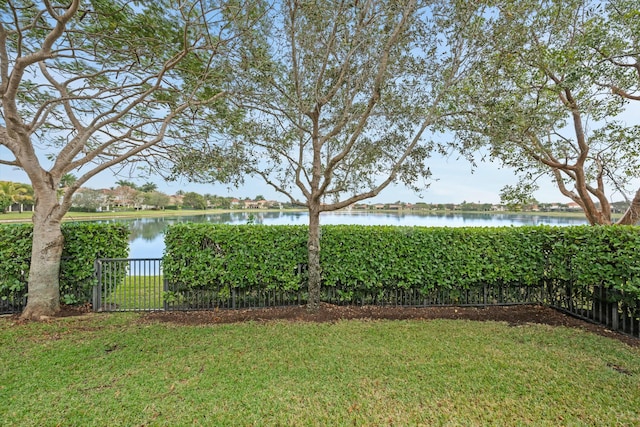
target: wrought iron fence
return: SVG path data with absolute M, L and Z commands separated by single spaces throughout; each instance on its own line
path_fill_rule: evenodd
M 292 306 L 306 304 L 309 290 L 303 285 L 296 289 L 266 289 L 259 287 L 237 288 L 221 285 L 213 287 L 183 286 L 164 280 L 160 259 L 101 259 L 96 262 L 97 284 L 94 289 L 93 306 L 96 311 L 127 311 L 235 309 Z M 441 305 L 476 306 L 526 304 L 540 304 L 544 302 L 544 288 L 508 285 L 496 286 L 487 285 L 476 289 L 392 289 L 355 289 L 338 286 L 321 288 L 321 301 L 339 305 L 376 305 L 418 307 Z
M 599 286 L 583 287 L 570 282 L 550 281 L 537 287 L 505 285 L 499 286 L 486 286 L 470 289 L 367 289 L 356 290 L 339 287 L 321 287 L 321 301 L 339 305 L 375 305 L 421 307 L 449 305 L 464 306 L 479 306 L 525 304 L 542 304 L 559 310 L 576 317 L 640 338 L 640 300 L 616 290 Z M 202 288 L 181 286 L 170 283 L 163 277 L 161 259 L 101 259 L 96 261 L 92 303 L 95 311 L 151 311 L 231 309 L 277 307 L 307 304 L 308 292 L 305 286 L 295 289 L 233 288 L 223 286 Z M 21 294 L 0 299 L 0 314 L 19 313 L 26 304 L 27 295 Z
M 211 288 L 205 288 L 182 287 L 166 282 L 165 311 L 178 311 L 224 309 L 262 308 L 269 307 L 279 307 L 301 305 L 306 303 L 306 292 L 302 289 L 267 289 L 254 287 L 241 289 L 222 286 Z
M 26 292 L 21 292 L 14 295 L 10 295 L 0 298 L 0 315 L 20 313 L 26 305 Z
M 165 285 L 162 273 L 161 259 L 100 259 L 95 262 L 96 282 L 93 291 L 93 305 L 94 311 L 153 311 L 166 309 L 164 301 Z
M 573 316 L 595 323 L 600 324 L 610 329 L 640 338 L 640 300 L 634 297 L 625 296 L 619 290 L 597 286 L 576 286 L 570 283 L 556 283 L 552 282 L 547 284 L 549 299 L 548 305 Z

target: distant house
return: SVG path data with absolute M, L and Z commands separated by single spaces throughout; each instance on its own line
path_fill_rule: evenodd
M 29 212 L 33 211 L 33 204 L 31 203 L 15 203 L 8 207 L 7 212 Z
M 177 206 L 178 205 L 182 205 L 182 204 L 184 197 L 181 195 L 174 195 L 169 197 L 169 205 L 173 205 Z
M 260 207 L 260 205 L 258 201 L 248 200 L 248 199 L 243 201 L 244 209 L 259 209 Z
M 242 202 L 244 209 L 268 209 L 273 207 L 277 207 L 280 205 L 278 201 L 262 200 L 251 200 L 247 199 Z
M 230 206 L 233 210 L 234 209 L 240 208 L 241 202 L 239 199 L 235 198 L 232 198 L 230 202 Z

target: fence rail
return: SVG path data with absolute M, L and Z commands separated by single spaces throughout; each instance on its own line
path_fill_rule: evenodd
M 569 284 L 549 284 L 547 288 L 550 296 L 548 304 L 549 306 L 576 317 L 595 323 L 600 324 L 610 329 L 640 338 L 640 300 L 633 298 L 625 298 L 619 290 L 599 286 L 583 287 L 576 287 Z
M 100 259 L 95 261 L 95 267 L 97 282 L 93 290 L 93 307 L 95 311 L 152 311 L 166 309 L 164 301 L 165 285 L 162 273 L 161 259 L 122 259 Z
M 538 287 L 504 285 L 500 286 L 485 286 L 472 289 L 436 289 L 429 291 L 418 289 L 365 289 L 356 291 L 339 287 L 321 287 L 321 301 L 339 305 L 375 305 L 417 307 L 452 305 L 461 306 L 478 306 L 528 304 L 542 304 L 582 319 L 605 326 L 610 329 L 640 338 L 640 300 L 623 294 L 619 291 L 599 286 L 586 287 L 573 285 L 569 282 L 558 282 L 550 281 Z M 98 259 L 95 264 L 95 283 L 92 303 L 95 311 L 171 311 L 278 307 L 306 304 L 308 296 L 307 288 L 302 286 L 298 289 L 231 288 L 224 287 L 201 289 L 169 283 L 163 276 L 161 259 Z M 10 299 L 0 299 L 0 314 L 20 312 L 26 304 L 26 296 L 20 295 Z
M 26 305 L 26 293 L 21 293 L 18 295 L 13 295 L 4 299 L 0 299 L 0 315 L 20 313 Z
M 277 307 L 307 304 L 308 292 L 305 286 L 295 289 L 233 288 L 223 286 L 202 288 L 182 286 L 171 283 L 164 279 L 160 259 L 103 259 L 96 261 L 97 283 L 93 295 L 93 308 L 98 311 L 145 311 L 162 310 L 169 311 Z M 357 291 L 340 287 L 322 287 L 321 292 L 321 301 L 339 305 L 375 305 L 419 307 L 450 305 L 466 306 L 478 306 L 514 304 L 540 304 L 544 302 L 544 287 L 512 286 L 486 286 L 475 289 L 436 289 L 429 291 L 418 289 L 365 289 Z

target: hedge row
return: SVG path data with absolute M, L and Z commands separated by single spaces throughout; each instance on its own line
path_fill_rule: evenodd
M 427 291 L 437 288 L 469 288 L 485 285 L 516 285 L 539 286 L 550 283 L 613 287 L 636 297 L 640 297 L 640 228 L 619 226 L 601 227 L 582 226 L 568 227 L 432 228 L 426 227 L 353 226 L 322 226 L 321 257 L 323 285 L 359 290 L 381 288 L 417 288 Z M 237 287 L 296 288 L 306 279 L 297 272 L 307 261 L 306 245 L 307 226 L 218 225 L 210 224 L 176 224 L 168 229 L 165 235 L 166 249 L 163 265 L 166 278 L 187 288 L 202 288 L 224 286 Z
M 258 285 L 270 289 L 296 289 L 302 282 L 297 268 L 307 262 L 307 228 L 303 226 L 264 226 L 260 225 L 236 226 L 213 224 L 189 224 L 181 223 L 169 227 L 165 233 L 165 254 L 163 260 L 163 274 L 174 284 L 184 288 L 200 288 L 215 287 L 219 285 L 244 288 Z
M 87 301 L 91 294 L 91 288 L 94 282 L 94 261 L 98 258 L 127 258 L 129 230 L 126 226 L 119 224 L 100 224 L 88 223 L 62 223 L 62 230 L 64 237 L 64 244 L 60 272 L 60 290 L 62 301 L 68 304 Z M 31 224 L 0 225 L 0 299 L 5 300 L 20 299 L 26 291 L 27 286 L 32 245 L 33 229 Z

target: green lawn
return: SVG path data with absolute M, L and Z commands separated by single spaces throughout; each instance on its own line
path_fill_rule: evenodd
M 120 211 L 100 212 L 68 212 L 64 217 L 64 221 L 75 221 L 103 219 L 122 218 L 170 217 L 171 216 L 182 216 L 214 214 L 229 212 L 256 212 L 253 210 L 244 210 L 236 209 L 232 210 L 224 209 L 194 210 L 183 209 L 179 210 L 145 210 L 137 211 L 133 210 L 129 211 L 124 210 Z M 11 213 L 0 213 L 0 223 L 7 222 L 31 222 L 33 214 L 33 212 L 13 212 Z M 287 211 L 298 211 L 301 209 L 287 209 Z M 271 210 L 261 210 L 261 212 L 267 212 Z
M 640 349 L 578 330 L 537 325 L 510 327 L 504 323 L 441 320 L 433 321 L 345 321 L 321 324 L 283 322 L 201 326 L 138 323 L 139 315 L 121 313 L 62 319 L 47 323 L 13 324 L 11 318 L 0 319 L 0 419 L 12 425 L 43 426 L 286 425 L 551 425 L 638 425 L 640 421 Z
M 164 290 L 163 283 L 163 275 L 155 276 L 128 276 L 124 279 L 124 283 L 115 285 L 113 288 L 109 289 L 103 297 L 103 301 L 106 305 L 111 306 L 115 304 L 118 310 L 129 310 L 133 309 L 140 310 L 153 310 L 162 308 L 164 304 L 163 295 Z
M 174 216 L 202 215 L 206 214 L 230 212 L 256 212 L 251 210 L 224 210 L 220 209 L 206 210 L 152 210 L 132 211 L 90 212 L 69 212 L 65 215 L 64 220 L 69 221 L 95 220 L 99 219 L 126 218 L 165 217 Z M 511 214 L 516 213 L 520 215 L 535 215 L 570 218 L 584 218 L 583 212 L 504 212 L 444 211 L 429 211 L 415 210 L 414 213 L 419 214 L 438 214 L 449 213 L 479 214 L 483 215 L 492 214 Z M 10 213 L 0 213 L 0 223 L 7 222 L 31 222 L 33 213 L 29 212 L 18 213 L 14 212 Z M 612 214 L 613 219 L 620 217 L 622 214 Z M 287 211 L 299 211 L 303 209 L 287 209 Z M 398 212 L 396 211 L 387 211 L 390 212 Z

